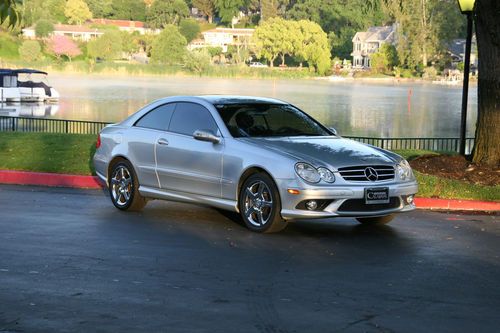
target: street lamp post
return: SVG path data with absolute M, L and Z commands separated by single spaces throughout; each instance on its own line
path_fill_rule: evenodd
M 461 113 L 460 136 L 460 141 L 459 152 L 461 155 L 465 155 L 466 139 L 466 126 L 467 114 L 468 92 L 469 81 L 470 65 L 471 44 L 472 38 L 473 13 L 474 9 L 475 0 L 458 0 L 458 4 L 461 12 L 466 15 L 467 19 L 467 26 L 466 47 L 464 61 L 464 77 L 463 84 L 462 107 Z

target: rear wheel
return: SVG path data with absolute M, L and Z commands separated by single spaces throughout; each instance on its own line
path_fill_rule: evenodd
M 109 182 L 109 191 L 111 199 L 115 207 L 121 210 L 131 210 L 135 211 L 140 210 L 146 205 L 146 199 L 140 195 L 138 190 L 139 184 L 134 170 L 129 161 L 121 160 L 114 164 L 111 170 Z
M 385 216 L 371 217 L 357 218 L 357 221 L 365 225 L 379 225 L 386 224 L 393 220 L 394 219 L 394 215 L 387 215 Z
M 281 210 L 281 203 L 278 190 L 272 179 L 266 174 L 262 173 L 258 173 L 252 175 L 246 179 L 240 191 L 239 200 L 239 206 L 240 214 L 247 227 L 253 231 L 264 233 L 270 233 L 282 231 L 287 225 L 287 221 L 283 220 L 280 214 Z

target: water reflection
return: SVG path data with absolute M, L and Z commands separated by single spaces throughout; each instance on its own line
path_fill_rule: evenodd
M 333 82 L 318 80 L 276 80 L 236 79 L 136 77 L 132 78 L 122 77 L 118 78 L 97 76 L 89 76 L 79 77 L 55 75 L 51 79 L 52 84 L 61 93 L 60 109 L 54 118 L 89 120 L 115 122 L 123 119 L 148 103 L 166 96 L 181 95 L 226 94 L 259 96 L 276 98 L 288 101 L 307 112 L 326 125 L 334 127 L 343 135 L 398 137 L 458 137 L 460 125 L 461 99 L 461 87 L 415 83 L 375 84 L 355 82 Z M 474 85 L 470 90 L 468 118 L 468 135 L 473 137 L 477 112 L 476 89 Z M 408 106 L 408 96 L 411 90 L 410 108 Z
M 59 105 L 54 104 L 34 103 L 0 103 L 0 116 L 25 117 L 55 117 L 59 110 Z

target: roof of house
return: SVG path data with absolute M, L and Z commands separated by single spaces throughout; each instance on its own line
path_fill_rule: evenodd
M 55 24 L 54 27 L 54 31 L 69 32 L 79 32 L 86 33 L 84 32 L 91 33 L 101 33 L 98 29 L 83 25 L 75 25 L 59 24 Z
M 138 21 L 123 20 L 119 20 L 107 19 L 99 18 L 97 19 L 92 19 L 91 22 L 95 24 L 112 25 L 120 27 L 127 27 L 144 28 L 144 22 Z
M 354 36 L 352 40 L 353 42 L 359 39 L 360 41 L 365 42 L 393 42 L 395 39 L 395 27 L 393 24 L 392 26 L 370 27 L 367 31 L 361 32 L 357 32 Z

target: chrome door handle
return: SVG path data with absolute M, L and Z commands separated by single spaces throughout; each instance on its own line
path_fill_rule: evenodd
M 161 138 L 156 142 L 160 145 L 168 145 L 169 143 L 167 139 Z

